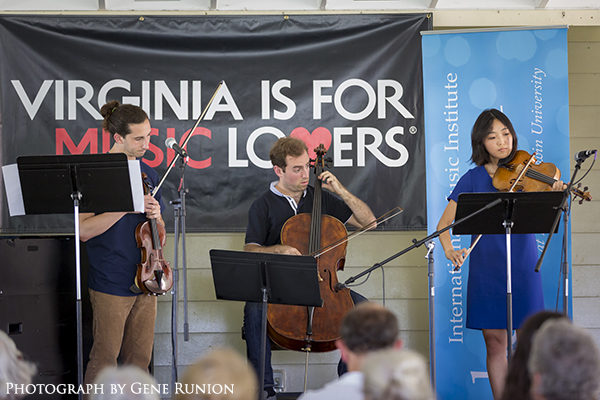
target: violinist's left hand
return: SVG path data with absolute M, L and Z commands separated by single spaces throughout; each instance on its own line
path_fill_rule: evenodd
M 566 189 L 568 185 L 559 180 L 557 180 L 552 186 L 552 191 L 562 191 Z
M 152 219 L 161 219 L 161 210 L 160 203 L 154 198 L 149 194 L 144 196 L 145 207 L 145 211 L 147 218 Z

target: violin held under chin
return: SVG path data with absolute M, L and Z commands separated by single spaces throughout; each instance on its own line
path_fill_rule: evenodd
M 560 181 L 561 172 L 553 163 L 545 162 L 536 165 L 535 152 L 532 156 L 527 152 L 523 150 L 518 150 L 512 160 L 498 166 L 492 181 L 494 187 L 500 191 L 523 191 L 527 192 L 536 191 L 550 191 L 555 182 Z M 580 198 L 580 204 L 584 201 L 591 201 L 592 198 L 589 192 L 584 192 L 589 188 L 585 187 L 583 191 L 578 188 L 571 188 L 571 191 L 575 196 Z
M 553 185 L 560 179 L 561 172 L 553 163 L 545 162 L 536 165 L 535 152 L 531 155 L 524 150 L 518 150 L 513 158 L 509 161 L 499 165 L 493 177 L 492 183 L 495 188 L 502 192 L 525 191 L 523 192 L 542 191 L 549 191 L 553 189 Z M 586 201 L 590 201 L 593 199 L 585 186 L 583 191 L 578 188 L 572 187 L 571 191 L 575 196 L 580 198 L 579 205 Z M 466 252 L 463 258 L 463 263 L 478 242 L 482 235 L 478 235 Z M 461 269 L 458 265 L 454 270 Z

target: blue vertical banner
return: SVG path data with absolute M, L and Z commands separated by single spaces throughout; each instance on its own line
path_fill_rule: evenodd
M 551 162 L 561 170 L 564 182 L 569 181 L 569 135 L 567 29 L 563 27 L 541 27 L 543 28 L 519 29 L 424 32 L 422 38 L 426 144 L 427 200 L 427 224 L 429 233 L 433 233 L 447 204 L 447 199 L 460 177 L 475 165 L 470 163 L 471 150 L 470 133 L 477 116 L 485 109 L 496 108 L 504 112 L 511 120 L 518 136 L 519 149 L 531 154 L 535 151 L 538 162 Z M 435 248 L 435 339 L 436 387 L 439 399 L 493 399 L 486 370 L 486 352 L 481 331 L 466 328 L 466 300 L 469 267 L 468 262 L 458 271 L 454 271 L 439 242 Z M 563 296 L 562 279 L 560 275 L 564 229 L 561 221 L 558 233 L 552 237 L 541 270 L 544 290 L 545 308 L 562 312 Z M 471 239 L 470 235 L 452 235 L 454 248 L 469 248 Z M 543 250 L 548 235 L 536 235 L 539 253 Z M 570 266 L 570 247 L 567 261 Z

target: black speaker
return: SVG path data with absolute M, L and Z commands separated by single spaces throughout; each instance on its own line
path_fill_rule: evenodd
M 61 237 L 33 238 L 19 237 L 21 238 L 0 239 L 0 329 L 4 330 L 13 340 L 26 359 L 35 363 L 39 372 L 32 383 L 50 385 L 56 388 L 60 384 L 69 384 L 77 386 L 77 333 L 75 259 L 75 242 L 73 237 Z M 84 352 L 84 365 L 87 361 L 92 340 L 91 331 L 91 309 L 87 287 L 87 258 L 84 254 L 82 258 L 82 301 Z M 76 395 L 68 395 L 39 393 L 39 388 L 35 394 L 26 398 L 54 399 L 65 398 L 75 399 Z

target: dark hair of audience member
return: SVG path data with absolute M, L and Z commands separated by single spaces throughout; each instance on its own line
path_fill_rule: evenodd
M 531 400 L 530 391 L 531 382 L 527 366 L 532 344 L 533 336 L 543 324 L 545 322 L 550 319 L 561 318 L 567 318 L 562 314 L 550 311 L 541 311 L 529 317 L 524 323 L 518 336 L 516 348 L 508 368 L 508 372 L 505 386 L 501 400 Z
M 340 331 L 341 339 L 351 352 L 362 354 L 372 351 L 387 348 L 392 348 L 396 342 L 399 331 L 398 322 L 396 316 L 389 310 L 375 303 L 365 302 L 358 305 L 347 313 L 342 320 Z

